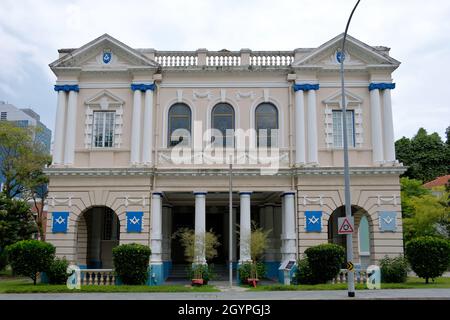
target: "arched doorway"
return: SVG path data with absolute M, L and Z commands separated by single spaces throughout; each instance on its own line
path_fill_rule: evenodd
M 358 206 L 352 205 L 352 216 L 354 217 L 355 231 L 353 234 L 353 262 L 363 269 L 367 268 L 372 262 L 373 245 L 372 243 L 373 239 L 372 235 L 373 231 L 373 226 L 371 218 L 367 211 Z M 343 246 L 347 253 L 346 236 L 338 234 L 338 217 L 345 217 L 345 206 L 342 206 L 335 209 L 330 216 L 328 223 L 328 242 L 337 244 Z
M 119 244 L 120 232 L 120 223 L 117 215 L 111 208 L 104 206 L 97 206 L 90 208 L 81 214 L 77 223 L 77 263 L 81 268 L 96 269 L 109 269 L 113 268 L 112 249 Z

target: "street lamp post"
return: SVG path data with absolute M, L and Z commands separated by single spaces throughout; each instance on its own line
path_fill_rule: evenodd
M 358 0 L 353 9 L 348 20 L 344 34 L 340 56 L 340 66 L 342 106 L 343 139 L 344 149 L 344 172 L 345 194 L 345 213 L 347 218 L 350 219 L 352 215 L 351 208 L 350 181 L 349 167 L 348 150 L 348 144 L 346 114 L 347 110 L 346 105 L 345 93 L 344 74 L 345 45 L 349 25 L 353 15 L 360 1 Z M 347 279 L 348 283 L 348 297 L 355 297 L 354 270 L 348 270 L 348 275 Z M 353 258 L 353 238 L 352 234 L 346 234 L 347 262 L 352 262 Z

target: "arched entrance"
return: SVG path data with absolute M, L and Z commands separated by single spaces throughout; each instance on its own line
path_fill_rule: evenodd
M 363 269 L 367 268 L 372 263 L 373 243 L 373 226 L 371 218 L 367 211 L 358 206 L 352 205 L 352 216 L 354 217 L 355 231 L 353 234 L 353 261 Z M 328 242 L 337 244 L 343 246 L 347 253 L 346 236 L 338 234 L 338 217 L 345 217 L 345 206 L 342 206 L 335 209 L 331 215 L 328 222 Z
M 81 214 L 77 223 L 77 263 L 81 268 L 96 269 L 108 269 L 113 268 L 112 249 L 119 244 L 120 230 L 120 224 L 116 213 L 108 207 L 104 206 L 97 206 L 90 208 Z

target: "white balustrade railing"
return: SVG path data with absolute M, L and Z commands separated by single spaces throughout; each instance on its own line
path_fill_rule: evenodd
M 113 269 L 81 269 L 79 275 L 78 282 L 82 285 L 96 285 L 100 286 L 109 285 L 115 285 L 116 279 L 115 273 Z
M 155 61 L 164 67 L 182 67 L 197 66 L 198 62 L 197 53 L 195 52 L 158 52 L 155 56 Z
M 206 60 L 206 65 L 209 66 L 240 66 L 241 64 L 241 60 L 240 53 L 238 52 L 213 52 L 209 51 L 207 55 Z
M 250 65 L 255 66 L 268 67 L 289 66 L 294 60 L 294 56 L 292 52 L 281 52 L 261 51 L 259 52 L 255 51 L 250 54 Z
M 294 53 L 291 51 L 229 51 L 225 50 L 221 51 L 213 51 L 202 50 L 198 51 L 155 51 L 154 60 L 163 67 L 179 68 L 203 66 L 216 67 L 234 67 L 243 66 L 270 67 L 288 67 L 294 62 Z
M 332 281 L 333 285 L 335 283 L 346 283 L 347 281 L 347 276 L 348 270 L 346 269 L 341 269 L 339 273 Z M 354 271 L 355 277 L 355 283 L 365 283 L 367 279 L 367 272 L 364 270 L 356 270 Z

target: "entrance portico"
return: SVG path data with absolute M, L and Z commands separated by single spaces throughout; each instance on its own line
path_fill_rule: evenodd
M 162 226 L 162 236 L 163 242 L 161 256 L 163 261 L 157 261 L 157 257 L 152 257 L 152 266 L 158 268 L 162 264 L 162 273 L 160 277 L 161 281 L 170 277 L 182 277 L 184 274 L 179 274 L 188 264 L 184 256 L 184 251 L 177 239 L 171 236 L 180 229 L 186 228 L 195 230 L 195 238 L 196 248 L 194 262 L 203 264 L 210 263 L 214 264 L 219 277 L 226 276 L 219 273 L 225 269 L 229 262 L 229 248 L 232 247 L 232 260 L 234 267 L 238 264 L 252 261 L 250 241 L 253 224 L 269 232 L 267 247 L 261 259 L 266 265 L 267 277 L 274 279 L 278 278 L 278 268 L 282 259 L 295 258 L 295 196 L 293 191 L 281 192 L 277 191 L 267 192 L 243 190 L 233 193 L 232 225 L 229 221 L 228 192 L 198 190 L 193 192 L 162 192 L 154 193 L 152 208 L 156 211 L 151 215 L 169 215 L 161 218 L 156 217 L 156 221 L 165 221 Z M 206 262 L 205 251 L 205 234 L 208 230 L 214 232 L 219 240 L 218 256 L 211 261 Z M 159 250 L 158 240 L 152 236 L 152 250 Z M 232 228 L 232 240 L 229 235 L 229 228 Z M 158 223 L 152 223 L 152 227 L 158 227 Z M 282 211 L 287 216 L 282 218 Z M 282 227 L 282 219 L 286 225 Z M 163 211 L 158 211 L 161 205 Z

